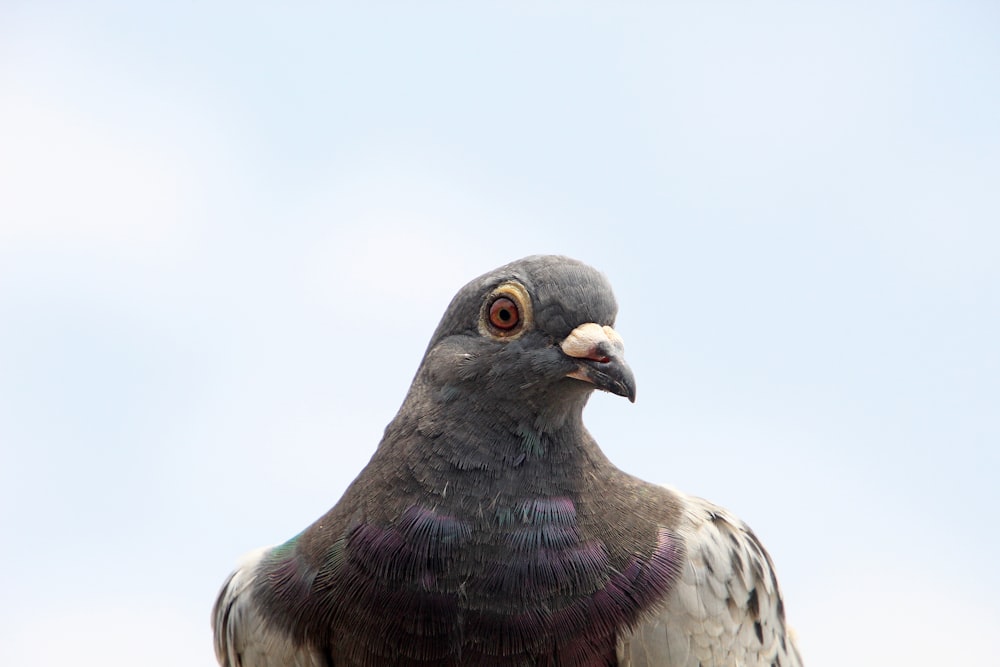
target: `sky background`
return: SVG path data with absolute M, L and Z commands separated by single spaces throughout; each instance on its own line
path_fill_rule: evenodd
M 621 305 L 618 326 L 638 382 L 638 403 L 595 394 L 584 418 L 617 466 L 727 506 L 753 526 L 776 561 L 789 615 L 809 666 L 995 664 L 1000 613 L 1000 85 L 1000 3 L 963 1 L 592 3 L 368 3 L 170 3 L 7 1 L 0 3 L 0 537 L 0 665 L 212 666 L 209 614 L 216 592 L 242 552 L 289 538 L 327 510 L 366 462 L 402 400 L 432 331 L 453 293 L 471 278 L 518 256 L 553 252 L 584 259 L 609 275 Z

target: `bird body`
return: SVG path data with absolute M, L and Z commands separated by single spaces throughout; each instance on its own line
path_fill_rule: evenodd
M 467 284 L 453 300 L 433 337 L 407 396 L 367 466 L 328 513 L 287 543 L 251 554 L 224 585 L 213 611 L 217 658 L 224 667 L 435 665 L 555 666 L 674 665 L 798 665 L 797 654 L 785 630 L 783 608 L 769 558 L 749 530 L 723 510 L 670 489 L 644 482 L 613 467 L 585 428 L 581 411 L 595 387 L 634 399 L 635 384 L 613 325 L 617 307 L 605 277 L 586 265 L 563 257 L 534 256 L 506 265 Z

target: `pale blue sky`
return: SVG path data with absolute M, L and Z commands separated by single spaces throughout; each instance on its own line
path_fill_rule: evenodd
M 991 2 L 685 3 L 462 3 L 338 5 L 245 3 L 8 2 L 0 6 L 0 532 L 4 537 L 0 665 L 213 665 L 208 616 L 217 588 L 243 551 L 286 539 L 326 511 L 367 460 L 400 402 L 445 304 L 466 280 L 521 255 L 553 251 L 587 260 L 609 275 L 620 301 L 619 329 L 638 382 L 638 403 L 595 395 L 586 420 L 611 459 L 630 472 L 720 502 L 750 522 L 772 552 L 809 666 L 989 664 L 1000 619 L 1000 489 L 1000 5 Z

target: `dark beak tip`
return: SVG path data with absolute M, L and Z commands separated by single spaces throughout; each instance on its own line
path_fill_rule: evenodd
M 633 404 L 636 400 L 636 384 L 634 376 L 629 366 L 619 359 L 613 361 L 601 370 L 599 379 L 595 377 L 595 384 L 600 388 L 611 393 L 627 398 Z
M 628 399 L 633 405 L 636 401 L 636 387 L 634 381 L 629 382 L 622 382 L 621 387 L 622 391 L 618 394 Z

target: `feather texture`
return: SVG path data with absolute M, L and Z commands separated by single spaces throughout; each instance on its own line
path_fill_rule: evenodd
M 296 643 L 285 633 L 273 627 L 266 621 L 251 594 L 252 589 L 258 578 L 258 565 L 271 549 L 261 548 L 246 555 L 224 584 L 212 611 L 215 653 L 221 667 L 326 667 L 329 663 L 312 647 Z
M 620 667 L 799 667 L 802 663 L 792 635 L 786 623 L 783 603 L 771 559 L 749 527 L 727 511 L 704 500 L 673 490 L 684 509 L 680 529 L 687 551 L 683 568 L 675 585 L 657 610 L 631 632 L 623 635 L 617 648 Z

